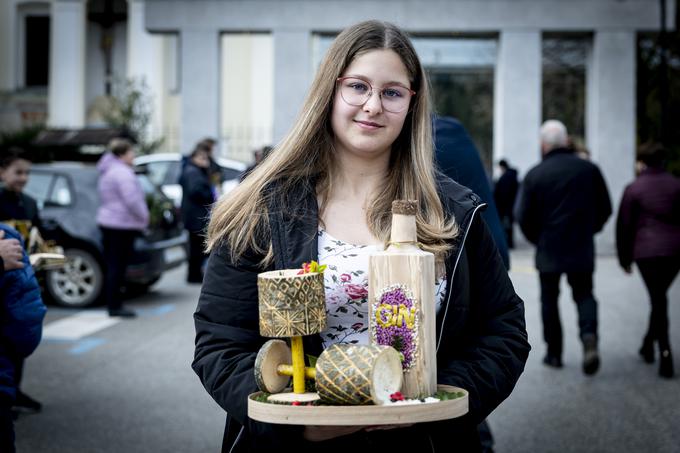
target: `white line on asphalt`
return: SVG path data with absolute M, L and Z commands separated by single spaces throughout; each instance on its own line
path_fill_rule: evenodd
M 43 330 L 43 339 L 48 340 L 77 340 L 118 323 L 122 319 L 115 317 L 109 317 L 107 312 L 103 310 L 93 310 L 91 311 L 82 311 L 75 314 L 50 323 L 45 326 Z

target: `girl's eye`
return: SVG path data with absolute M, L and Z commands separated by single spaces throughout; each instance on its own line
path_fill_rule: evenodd
M 400 90 L 396 88 L 385 88 L 382 93 L 383 97 L 392 98 L 396 98 L 403 97 L 404 95 L 401 90 Z
M 353 81 L 348 83 L 348 86 L 354 90 L 358 92 L 364 92 L 368 91 L 368 86 L 364 83 Z

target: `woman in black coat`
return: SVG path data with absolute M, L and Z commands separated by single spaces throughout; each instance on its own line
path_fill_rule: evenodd
M 434 171 L 430 103 L 425 74 L 407 36 L 393 25 L 370 20 L 348 28 L 338 36 L 321 65 L 297 123 L 279 146 L 232 192 L 215 206 L 208 231 L 210 256 L 195 318 L 196 348 L 192 366 L 208 392 L 228 414 L 222 451 L 349 451 L 481 451 L 476 426 L 509 395 L 522 372 L 529 352 L 522 300 L 516 295 L 489 231 L 479 214 L 486 207 L 474 193 L 444 177 L 437 177 Z M 458 419 L 373 430 L 368 427 L 277 425 L 257 422 L 247 417 L 247 395 L 257 390 L 253 369 L 256 353 L 266 339 L 260 336 L 258 326 L 257 274 L 267 270 L 301 267 L 301 263 L 316 260 L 328 250 L 323 241 L 333 236 L 333 244 L 356 250 L 358 255 L 389 240 L 393 199 L 418 199 L 417 234 L 422 247 L 436 255 L 441 302 L 437 315 L 437 360 L 438 382 L 468 389 L 470 412 Z M 328 293 L 350 280 L 352 305 L 360 311 L 367 305 L 364 267 L 349 268 L 336 282 L 325 276 L 327 309 L 332 302 Z M 324 343 L 333 342 L 330 332 L 304 337 L 306 354 L 319 355 Z M 344 329 L 361 343 L 362 318 L 358 317 Z

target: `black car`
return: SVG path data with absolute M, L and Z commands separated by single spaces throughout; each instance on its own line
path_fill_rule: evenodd
M 104 287 L 104 264 L 102 254 L 101 234 L 96 222 L 96 214 L 99 203 L 97 187 L 98 172 L 93 164 L 60 162 L 34 165 L 25 192 L 35 198 L 39 203 L 44 239 L 53 240 L 64 249 L 68 264 L 62 269 L 48 271 L 40 277 L 49 296 L 58 305 L 73 307 L 84 307 L 98 303 Z M 132 258 L 126 272 L 126 289 L 137 292 L 147 289 L 160 278 L 164 271 L 181 265 L 186 259 L 185 249 L 187 237 L 171 200 L 152 184 L 146 175 L 137 174 L 145 193 L 150 215 L 150 224 L 145 233 L 136 239 Z

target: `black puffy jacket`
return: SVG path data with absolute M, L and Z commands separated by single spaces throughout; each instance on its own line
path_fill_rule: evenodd
M 243 257 L 237 265 L 233 263 L 225 246 L 214 250 L 210 256 L 197 310 L 195 314 L 196 340 L 195 358 L 192 366 L 208 392 L 227 413 L 223 452 L 288 450 L 301 451 L 442 451 L 480 451 L 476 426 L 510 394 L 523 370 L 530 348 L 525 327 L 523 303 L 514 290 L 492 238 L 478 213 L 484 207 L 479 198 L 468 189 L 446 178 L 440 180 L 440 195 L 448 215 L 454 215 L 462 231 L 447 262 L 447 303 L 440 309 L 437 320 L 438 364 L 438 382 L 464 388 L 469 391 L 470 412 L 462 417 L 447 421 L 417 424 L 407 428 L 361 432 L 320 443 L 305 442 L 302 437 L 302 427 L 255 422 L 247 417 L 247 396 L 257 390 L 253 369 L 257 351 L 267 339 L 259 336 L 256 275 L 263 270 L 257 264 L 261 257 L 253 254 Z M 317 257 L 318 214 L 314 189 L 300 188 L 290 199 L 300 200 L 296 213 L 284 212 L 276 206 L 269 206 L 269 221 L 275 259 L 270 269 L 296 268 Z M 321 338 L 317 335 L 304 337 L 305 352 L 315 356 L 321 352 Z

